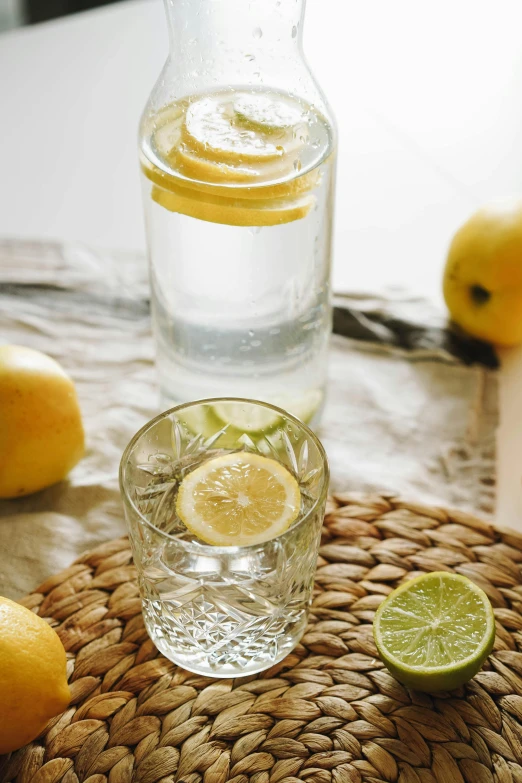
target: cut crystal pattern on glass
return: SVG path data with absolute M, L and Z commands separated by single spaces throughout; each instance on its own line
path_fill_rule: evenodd
M 237 676 L 263 670 L 285 657 L 296 644 L 306 627 L 326 492 L 327 471 L 322 450 L 314 436 L 298 422 L 271 408 L 269 431 L 247 432 L 231 423 L 224 425 L 215 417 L 212 403 L 201 403 L 172 410 L 134 444 L 127 456 L 128 494 L 134 505 L 126 508 L 134 557 L 138 570 L 145 622 L 150 636 L 162 653 L 175 662 L 195 672 L 216 677 Z M 264 543 L 247 547 L 214 547 L 203 543 L 190 532 L 176 514 L 176 499 L 179 486 L 185 475 L 210 458 L 235 451 L 250 451 L 276 460 L 285 466 L 297 480 L 301 496 L 301 510 L 295 523 L 282 535 Z M 261 404 L 243 402 L 242 418 Z M 231 402 L 220 400 L 220 411 Z M 236 415 L 239 401 L 233 401 Z

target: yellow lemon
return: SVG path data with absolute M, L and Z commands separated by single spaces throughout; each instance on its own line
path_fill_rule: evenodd
M 0 598 L 0 755 L 20 748 L 37 737 L 50 719 L 64 711 L 71 699 L 66 676 L 66 658 L 65 651 L 57 634 L 45 621 L 26 608 L 4 597 Z
M 457 232 L 451 244 L 445 268 L 443 286 L 444 297 L 453 320 L 470 335 L 498 345 L 514 345 L 522 342 L 522 205 L 511 209 L 484 209 L 472 216 Z
M 22 346 L 4 345 L 0 347 L 0 498 L 14 498 L 32 493 L 62 480 L 84 454 L 84 432 L 74 383 L 58 363 L 43 353 Z

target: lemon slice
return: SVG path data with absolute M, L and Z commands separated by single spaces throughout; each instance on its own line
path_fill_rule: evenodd
M 171 212 L 179 213 L 205 221 L 228 225 L 243 226 L 274 226 L 301 219 L 307 215 L 315 203 L 315 196 L 311 194 L 302 196 L 292 200 L 279 199 L 253 200 L 229 199 L 219 196 L 213 196 L 205 192 L 179 187 L 175 192 L 171 183 L 169 190 L 153 185 L 151 192 L 151 199 Z
M 189 150 L 182 144 L 179 149 L 172 152 L 169 159 L 184 176 L 209 183 L 229 183 L 233 184 L 240 183 L 253 183 L 260 175 L 260 171 L 252 166 L 243 166 L 206 159 Z
M 157 119 L 161 120 L 161 124 L 157 127 L 152 136 L 153 147 L 162 159 L 168 160 L 173 150 L 175 150 L 180 146 L 181 130 L 183 116 L 181 112 L 177 111 L 165 115 Z
M 266 133 L 273 133 L 287 131 L 297 127 L 303 120 L 304 115 L 302 109 L 266 95 L 246 94 L 237 97 L 234 101 L 233 106 L 236 118 L 240 123 L 249 128 Z
M 305 194 L 319 185 L 321 177 L 320 169 L 314 169 L 301 176 L 274 183 L 267 177 L 271 176 L 275 179 L 288 173 L 284 166 L 284 161 L 277 161 L 277 167 L 273 164 L 260 170 L 208 161 L 200 158 L 180 148 L 169 153 L 168 162 L 175 170 L 167 174 L 143 156 L 141 158 L 141 168 L 146 177 L 154 183 L 174 192 L 181 187 L 191 191 L 201 192 L 233 199 L 258 200 L 268 201 L 274 199 L 291 198 Z
M 391 593 L 378 609 L 375 616 L 373 629 L 375 642 L 382 660 L 395 677 L 409 687 L 428 692 L 454 689 L 465 683 L 477 673 L 493 647 L 495 635 L 495 619 L 491 605 L 485 593 L 466 577 L 447 572 L 432 572 L 407 582 Z
M 236 127 L 232 123 L 231 111 L 228 104 L 217 102 L 216 98 L 205 97 L 191 103 L 186 113 L 182 134 L 183 141 L 198 154 L 210 159 L 216 159 L 222 162 L 230 161 L 234 163 L 247 162 L 256 162 L 276 159 L 282 157 L 285 151 L 282 145 L 276 144 L 254 131 Z
M 181 483 L 176 504 L 177 515 L 191 532 L 206 543 L 219 546 L 245 546 L 262 543 L 274 538 L 286 531 L 299 514 L 301 499 L 299 487 L 295 479 L 284 466 L 272 459 L 248 452 L 234 452 L 208 460 L 186 476 Z

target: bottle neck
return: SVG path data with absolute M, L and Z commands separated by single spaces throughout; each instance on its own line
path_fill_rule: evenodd
M 261 72 L 276 73 L 281 63 L 300 57 L 305 0 L 164 0 L 169 27 L 170 47 L 170 61 L 192 72 L 195 80 L 203 80 L 234 83 L 233 74 L 241 72 L 244 82 L 256 81 Z

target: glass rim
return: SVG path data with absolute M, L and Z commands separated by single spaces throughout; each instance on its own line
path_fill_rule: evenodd
M 330 476 L 328 459 L 323 445 L 320 440 L 306 424 L 287 411 L 275 405 L 261 401 L 237 397 L 216 397 L 198 400 L 180 404 L 160 413 L 140 428 L 131 439 L 124 450 L 120 461 L 119 472 L 119 481 L 120 493 L 124 504 L 132 513 L 136 514 L 142 524 L 154 532 L 188 550 L 218 554 L 230 554 L 234 552 L 257 549 L 282 538 L 290 532 L 298 529 L 316 512 L 318 507 L 326 498 Z M 226 402 L 239 403 L 245 403 L 265 407 L 278 413 L 299 427 L 317 448 L 323 463 L 321 482 L 317 497 L 310 508 L 299 520 L 277 536 L 262 543 L 239 546 L 218 546 L 202 543 L 184 541 L 171 534 L 164 531 L 152 524 L 140 511 L 129 494 L 125 485 L 125 471 L 130 462 L 129 458 L 134 448 L 142 437 L 158 423 L 176 412 L 192 407 Z

